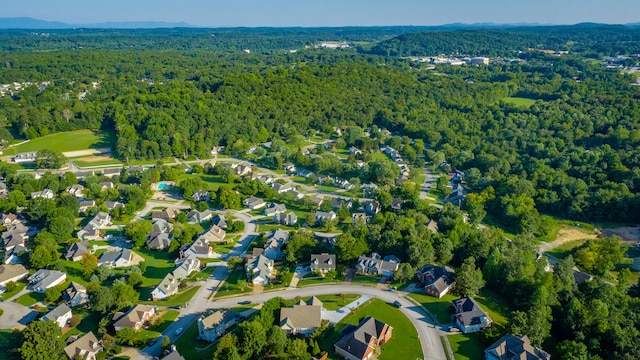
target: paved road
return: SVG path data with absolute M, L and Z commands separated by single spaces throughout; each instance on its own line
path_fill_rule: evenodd
M 37 317 L 38 312 L 20 304 L 10 301 L 0 302 L 0 308 L 5 312 L 0 317 L 0 329 L 7 329 L 22 328 Z

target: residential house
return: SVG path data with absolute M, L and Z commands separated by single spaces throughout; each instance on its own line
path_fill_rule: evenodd
M 262 199 L 253 196 L 244 200 L 243 203 L 247 207 L 252 210 L 255 210 L 266 206 L 266 202 Z
M 132 251 L 129 249 L 122 249 L 117 252 L 103 252 L 98 261 L 98 266 L 117 267 L 124 267 L 131 266 L 132 255 Z
M 153 305 L 141 305 L 139 304 L 134 306 L 126 312 L 117 312 L 113 317 L 115 331 L 119 331 L 123 328 L 131 328 L 137 331 L 141 329 L 144 324 L 149 321 L 149 319 L 155 315 L 156 310 Z
M 323 185 L 333 185 L 335 182 L 335 180 L 330 176 L 319 174 L 317 175 L 318 183 L 318 184 Z
M 361 184 L 361 188 L 364 193 L 368 195 L 373 195 L 374 192 L 378 189 L 378 185 L 377 185 L 373 183 L 366 183 L 362 185 Z
M 182 356 L 180 354 L 175 348 L 175 346 L 171 348 L 174 349 L 169 354 L 162 358 L 162 360 L 184 360 L 186 359 Z
M 391 210 L 395 212 L 400 212 L 402 208 L 403 202 L 403 200 L 394 198 L 393 200 L 392 198 Z
M 66 188 L 65 191 L 72 195 L 78 198 L 82 198 L 84 195 L 84 186 L 77 184 L 75 184 L 71 186 Z
M 485 360 L 518 360 L 522 359 L 529 360 L 550 360 L 551 358 L 550 354 L 536 347 L 532 346 L 527 336 L 518 337 L 510 334 L 506 334 L 483 351 L 485 352 Z
M 31 198 L 33 199 L 41 197 L 47 199 L 52 199 L 54 198 L 54 194 L 52 190 L 48 189 L 44 189 L 44 190 L 31 193 Z
M 308 178 L 315 174 L 309 170 L 305 169 L 298 169 L 297 174 L 297 175 L 301 177 Z
M 296 189 L 294 189 L 290 192 L 294 199 L 298 199 L 299 200 L 304 198 L 305 194 L 300 191 Z
M 252 171 L 252 170 L 251 166 L 249 166 L 238 164 L 240 165 L 235 166 L 234 171 L 236 175 L 242 176 L 250 174 Z
M 353 207 L 353 199 L 348 198 L 344 198 L 334 197 L 335 198 L 331 198 L 331 208 L 336 210 L 341 208 L 343 205 L 347 207 L 347 209 L 352 209 Z
M 435 220 L 431 219 L 426 225 L 429 230 L 435 234 L 437 234 L 439 231 L 438 224 Z
M 170 245 L 172 239 L 172 235 L 164 232 L 151 232 L 147 237 L 146 244 L 148 248 L 156 250 L 162 250 L 167 249 Z
M 203 315 L 198 318 L 198 334 L 200 339 L 210 342 L 215 342 L 220 337 L 226 333 L 228 323 L 234 319 L 235 315 L 231 310 L 217 310 L 206 317 Z
M 358 223 L 367 224 L 371 221 L 371 217 L 369 216 L 366 215 L 368 214 L 361 212 L 363 213 L 356 213 L 352 214 L 352 225 L 354 225 Z
M 209 220 L 213 217 L 213 214 L 211 210 L 199 211 L 195 209 L 187 213 L 187 220 L 192 223 L 200 223 Z
M 107 168 L 109 169 L 104 169 L 102 172 L 103 176 L 110 178 L 111 178 L 114 176 L 119 176 L 121 173 L 121 168 Z
M 270 203 L 270 204 L 266 206 L 264 213 L 265 216 L 269 216 L 272 217 L 278 214 L 283 213 L 287 211 L 286 205 L 284 204 Z
M 315 214 L 316 225 L 321 225 L 325 223 L 327 221 L 332 221 L 336 219 L 337 218 L 337 214 L 333 211 L 327 212 L 321 211 L 317 211 Z
M 103 350 L 102 346 L 93 333 L 94 332 L 89 332 L 83 336 L 74 340 L 67 345 L 64 349 L 64 351 L 67 356 L 69 360 L 97 360 L 97 354 Z
M 191 201 L 198 202 L 206 202 L 210 201 L 210 195 L 208 191 L 201 190 L 198 190 L 194 191 L 191 197 Z
M 174 219 L 180 211 L 179 209 L 171 207 L 168 207 L 161 211 L 153 211 L 152 214 L 152 220 L 158 219 L 162 219 L 167 220 Z
M 297 215 L 293 212 L 288 212 L 290 213 L 280 213 L 273 216 L 272 221 L 275 223 L 277 223 L 289 226 L 293 226 L 297 223 L 298 219 Z
M 255 284 L 261 284 L 265 285 L 268 284 L 271 278 L 271 274 L 274 268 L 274 262 L 266 257 L 262 255 L 255 258 L 247 260 L 246 269 L 246 273 L 248 280 Z
M 318 270 L 323 273 L 325 273 L 332 270 L 336 270 L 336 254 L 320 253 L 322 254 L 312 254 L 310 262 L 310 269 L 313 271 Z
M 267 234 L 265 242 L 263 256 L 267 257 L 268 259 L 276 261 L 281 259 L 283 257 L 282 248 L 289 240 L 289 232 L 281 229 L 276 229 Z
M 228 226 L 227 225 L 227 221 L 224 215 L 222 214 L 218 214 L 214 216 L 213 216 L 211 220 L 212 221 L 212 225 L 215 225 L 222 229 L 226 230 Z
M 91 171 L 78 171 L 75 173 L 77 180 L 83 180 L 90 176 L 93 176 L 95 172 Z
M 393 276 L 393 273 L 398 269 L 400 262 L 398 258 L 392 255 L 387 255 L 384 259 L 377 253 L 373 252 L 369 257 L 365 256 L 360 256 L 355 267 L 356 271 L 361 273 L 386 276 Z
M 82 240 L 94 240 L 100 237 L 100 233 L 99 230 L 107 226 L 111 225 L 111 216 L 107 213 L 103 212 L 99 212 L 88 224 L 83 227 L 83 229 L 77 232 L 77 237 Z
M 275 182 L 272 185 L 273 190 L 278 194 L 283 194 L 291 191 L 294 189 L 292 185 L 290 184 L 282 184 Z
M 89 296 L 85 287 L 80 284 L 75 282 L 71 282 L 66 289 L 62 292 L 62 299 L 68 306 L 73 307 L 81 305 L 87 303 L 89 300 Z
M 458 183 L 453 186 L 453 188 L 452 193 L 445 198 L 443 202 L 449 202 L 455 204 L 453 205 L 461 206 L 462 201 L 465 199 L 467 193 L 466 189 L 462 183 Z
M 52 321 L 62 328 L 69 322 L 72 316 L 72 310 L 65 304 L 61 304 L 46 314 L 40 319 L 43 321 Z
M 153 232 L 170 233 L 173 229 L 173 224 L 164 219 L 156 219 L 152 221 L 152 224 Z
M 316 329 L 322 325 L 321 313 L 322 315 L 322 302 L 314 296 L 306 302 L 300 301 L 295 305 L 291 307 L 284 307 L 280 309 L 280 320 L 279 325 L 288 335 L 300 335 L 309 336 Z
M 428 264 L 416 271 L 415 276 L 420 283 L 425 286 L 425 293 L 434 297 L 441 298 L 449 292 L 455 285 L 454 279 L 455 271 L 451 268 L 447 266 L 439 266 Z
M 352 145 L 349 149 L 350 154 L 356 155 L 361 155 L 363 152 L 359 149 L 353 146 Z
M 9 250 L 5 252 L 3 262 L 5 264 L 20 264 L 24 262 L 23 254 L 30 252 L 30 249 L 23 244 L 20 244 L 13 247 Z
M 200 260 L 196 258 L 192 257 L 185 260 L 172 272 L 174 276 L 177 280 L 181 280 L 186 278 L 190 276 L 194 272 L 198 272 L 200 268 L 201 264 Z
M 378 348 L 387 342 L 391 339 L 393 328 L 387 324 L 380 321 L 372 317 L 367 317 L 361 321 L 357 327 L 352 331 L 346 334 L 334 344 L 335 354 L 348 360 L 364 360 L 373 358 Z
M 262 184 L 270 185 L 270 184 L 274 183 L 274 179 L 268 176 L 264 175 L 258 175 L 257 173 L 253 173 L 256 175 L 254 179 L 255 180 L 256 180 Z
M 55 286 L 59 285 L 65 282 L 67 278 L 66 273 L 54 270 L 40 269 L 30 276 L 27 279 L 33 291 L 40 293 L 44 293 L 48 289 Z
M 3 241 L 3 244 L 5 251 L 11 251 L 14 247 L 19 246 L 24 247 L 28 239 L 28 234 L 29 229 L 21 223 L 17 223 L 19 224 L 6 226 L 4 231 L 3 231 L 1 236 Z
M 11 213 L 4 214 L 3 212 L 1 221 L 3 226 L 6 227 L 13 225 L 16 225 L 24 223 L 24 217 Z
M 212 225 L 210 229 L 206 232 L 201 235 L 200 235 L 199 239 L 201 239 L 207 242 L 208 243 L 224 243 L 225 241 L 226 231 L 215 225 Z
M 195 258 L 207 258 L 212 257 L 214 253 L 212 248 L 206 240 L 200 238 L 196 240 L 191 244 L 183 245 L 180 249 L 180 259 Z
M 37 156 L 37 152 L 22 152 L 24 153 L 19 153 L 12 158 L 13 162 L 18 163 L 26 163 L 35 162 Z
M 311 203 L 314 207 L 318 207 L 321 206 L 324 201 L 324 197 L 320 195 L 311 195 L 310 194 L 309 199 Z
M 283 164 L 283 170 L 288 173 L 296 173 L 297 171 L 296 167 L 295 165 L 290 163 L 285 163 L 287 164 Z
M 67 251 L 65 255 L 65 259 L 71 261 L 80 261 L 84 254 L 90 253 L 89 244 L 87 240 L 83 240 L 72 244 L 67 247 Z
M 473 298 L 466 296 L 452 301 L 454 312 L 455 322 L 463 333 L 469 333 L 476 332 L 491 326 L 492 320 L 489 316 L 477 303 Z
M 342 189 L 349 190 L 353 189 L 354 187 L 355 186 L 348 181 L 344 179 L 336 178 L 335 180 L 335 184 Z
M 24 266 L 19 264 L 17 265 L 0 265 L 0 287 L 5 288 L 7 283 L 17 281 L 27 277 L 28 272 Z
M 379 202 L 375 200 L 365 199 L 364 202 L 364 210 L 367 215 L 371 215 L 372 216 L 378 214 L 381 210 L 381 206 Z
M 102 191 L 109 189 L 115 188 L 115 186 L 113 182 L 109 181 L 107 182 L 101 182 L 98 184 Z
M 175 277 L 172 273 L 168 273 L 163 279 L 156 288 L 152 291 L 151 295 L 153 300 L 162 300 L 167 298 L 178 293 L 179 284 L 179 280 L 175 278 Z
M 105 201 L 104 204 L 109 210 L 110 211 L 114 210 L 116 208 L 124 208 L 125 206 L 122 202 L 118 201 Z
M 79 211 L 79 212 L 83 213 L 87 211 L 90 208 L 96 206 L 96 204 L 94 200 L 92 200 L 78 199 Z

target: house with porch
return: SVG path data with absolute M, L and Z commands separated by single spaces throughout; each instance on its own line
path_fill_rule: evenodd
M 340 338 L 334 345 L 335 354 L 348 360 L 364 360 L 373 358 L 380 347 L 391 339 L 393 327 L 372 317 L 367 317 L 360 322 L 357 327 Z
M 492 319 L 490 317 L 479 305 L 472 297 L 466 296 L 452 301 L 454 312 L 455 323 L 463 333 L 468 333 L 477 332 L 490 327 L 492 323 Z

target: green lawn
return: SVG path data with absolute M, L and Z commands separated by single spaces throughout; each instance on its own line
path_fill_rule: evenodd
M 538 100 L 528 98 L 518 97 L 506 97 L 501 99 L 503 102 L 517 106 L 530 107 Z
M 136 253 L 145 259 L 146 270 L 143 275 L 143 282 L 141 285 L 140 293 L 141 293 L 140 299 L 148 299 L 155 286 L 157 286 L 163 278 L 175 268 L 175 264 L 174 259 L 169 256 L 168 252 L 164 251 L 158 251 L 139 248 Z
M 251 288 L 247 287 L 243 290 L 238 285 L 238 280 L 246 280 L 245 273 L 244 269 L 233 270 L 230 274 L 229 272 L 227 279 L 221 287 L 216 293 L 214 297 L 221 297 L 230 295 L 239 294 L 243 292 L 251 292 Z
M 344 294 L 340 295 L 321 295 L 316 297 L 323 302 L 323 307 L 327 310 L 337 310 L 358 299 L 362 296 L 358 294 Z
M 447 336 L 456 360 L 481 360 L 485 358 L 482 350 L 486 347 L 482 341 L 480 333 L 474 333 L 470 334 L 460 334 Z
M 13 301 L 17 303 L 26 306 L 30 306 L 35 304 L 44 300 L 44 294 L 42 293 L 30 292 L 21 296 Z
M 0 296 L 0 297 L 4 299 L 8 299 L 10 298 L 19 292 L 26 287 L 27 283 L 24 281 L 20 281 L 16 282 L 17 285 L 16 290 L 15 290 L 11 292 L 6 292 L 1 295 Z
M 547 254 L 555 258 L 559 259 L 563 259 L 575 252 L 575 250 L 585 244 L 588 240 L 574 240 L 576 241 L 571 241 L 563 244 L 557 247 L 552 250 L 547 252 Z
M 499 295 L 488 289 L 482 289 L 479 296 L 473 297 L 489 315 L 493 320 L 495 325 L 506 326 L 512 310 L 509 304 Z
M 393 337 L 389 342 L 381 347 L 381 352 L 379 359 L 383 360 L 388 359 L 417 359 L 423 356 L 421 345 L 417 336 L 417 332 L 412 323 L 398 309 L 387 303 L 377 299 L 373 299 L 362 305 L 353 312 L 346 316 L 341 322 L 336 325 L 335 332 L 322 341 L 320 345 L 321 349 L 329 352 L 329 359 L 341 359 L 335 355 L 333 345 L 340 337 L 339 333 L 347 324 L 356 325 L 362 317 L 371 316 L 388 324 L 393 327 Z
M 49 149 L 64 152 L 90 149 L 105 148 L 111 148 L 115 141 L 115 131 L 104 131 L 78 130 L 77 131 L 63 132 L 50 135 L 35 139 L 21 145 L 4 150 L 4 154 L 9 155 L 16 153 L 42 150 Z
M 20 359 L 19 354 L 15 353 L 15 349 L 6 349 L 11 346 L 11 343 L 13 334 L 13 330 L 0 330 L 0 348 L 3 350 L 0 350 L 0 360 L 9 360 Z
M 448 294 L 439 299 L 435 297 L 427 295 L 423 293 L 411 293 L 409 296 L 420 303 L 432 313 L 438 320 L 442 324 L 446 324 L 450 323 L 453 310 L 451 303 L 451 301 L 456 299 L 458 297 Z
M 196 293 L 197 293 L 201 286 L 194 286 L 186 289 L 170 297 L 166 300 L 154 301 L 142 301 L 142 303 L 154 305 L 159 306 L 171 306 L 184 305 L 191 300 Z
M 213 266 L 209 266 L 211 267 L 206 267 L 203 271 L 196 273 L 193 274 L 188 278 L 185 280 L 191 282 L 196 281 L 200 281 L 205 280 L 211 276 L 217 267 Z
M 381 277 L 369 276 L 368 275 L 356 274 L 352 280 L 352 282 L 357 283 L 373 284 L 377 284 L 381 281 Z
M 179 353 L 186 359 L 193 360 L 204 359 L 208 360 L 212 358 L 215 350 L 215 346 L 210 346 L 210 342 L 196 340 L 198 333 L 198 326 L 196 321 L 190 327 L 186 329 L 183 335 L 176 341 L 175 345 Z M 196 350 L 208 347 L 206 350 L 200 351 Z

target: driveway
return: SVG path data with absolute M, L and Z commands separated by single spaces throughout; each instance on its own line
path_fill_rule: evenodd
M 0 302 L 0 307 L 4 312 L 2 316 L 0 316 L 0 329 L 8 329 L 21 328 L 25 326 L 36 318 L 38 314 L 38 312 L 25 306 L 9 301 Z

